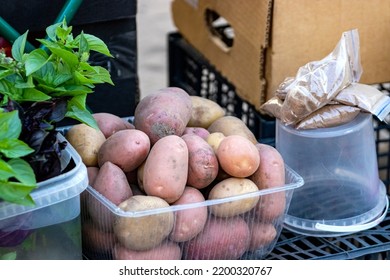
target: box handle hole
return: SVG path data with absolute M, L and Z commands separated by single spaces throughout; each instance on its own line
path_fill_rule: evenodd
M 227 52 L 233 47 L 234 41 L 234 30 L 227 20 L 221 16 L 216 12 L 210 9 L 206 9 L 205 13 L 206 25 L 212 36 L 212 39 L 216 45 L 220 47 L 223 51 Z

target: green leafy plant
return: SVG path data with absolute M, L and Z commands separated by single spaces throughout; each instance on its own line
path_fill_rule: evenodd
M 33 152 L 33 150 L 25 143 L 19 139 L 22 127 L 21 122 L 16 111 L 8 112 L 0 111 L 0 198 L 15 203 L 30 205 L 34 203 L 29 194 L 36 186 L 36 181 L 34 173 L 28 162 L 20 158 Z
M 86 107 L 86 95 L 92 92 L 96 84 L 108 83 L 113 84 L 108 70 L 100 66 L 92 66 L 88 61 L 91 51 L 98 52 L 107 56 L 112 57 L 105 43 L 95 36 L 81 32 L 75 39 L 72 33 L 72 27 L 68 26 L 65 21 L 52 25 L 46 29 L 47 39 L 36 39 L 42 44 L 43 48 L 38 48 L 26 54 L 25 49 L 28 31 L 16 39 L 12 47 L 12 57 L 7 57 L 4 53 L 0 57 L 0 93 L 4 94 L 3 105 L 10 99 L 18 103 L 46 101 L 59 98 L 67 100 L 67 104 L 65 117 L 76 119 L 93 127 L 97 128 L 96 122 Z
M 72 31 L 72 27 L 67 25 L 65 18 L 62 22 L 51 25 L 46 30 L 47 36 L 43 39 L 36 39 L 42 46 L 28 53 L 25 50 L 28 31 L 17 38 L 12 46 L 11 52 L 12 56 L 7 56 L 4 52 L 0 52 L 0 109 L 2 120 L 0 120 L 0 200 L 23 204 L 33 204 L 29 193 L 36 187 L 36 183 L 50 178 L 59 175 L 61 171 L 61 151 L 65 148 L 66 143 L 58 141 L 56 127 L 58 123 L 65 118 L 71 118 L 98 129 L 97 123 L 86 105 L 87 95 L 93 92 L 97 84 L 107 83 L 113 85 L 109 72 L 104 67 L 91 65 L 89 59 L 91 52 L 98 52 L 108 57 L 112 57 L 105 43 L 95 36 L 82 32 L 74 38 Z

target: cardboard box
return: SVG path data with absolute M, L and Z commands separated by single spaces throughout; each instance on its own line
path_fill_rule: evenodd
M 353 29 L 358 29 L 360 40 L 360 54 L 363 70 L 360 82 L 370 84 L 390 81 L 390 0 L 375 0 L 371 1 L 361 0 L 239 0 L 174 0 L 171 5 L 173 22 L 185 39 L 205 56 L 236 88 L 238 94 L 258 109 L 264 102 L 273 96 L 276 88 L 287 77 L 294 76 L 299 68 L 309 62 L 322 59 L 332 51 L 340 39 L 343 32 Z M 226 34 L 226 28 L 222 29 L 218 25 L 217 17 L 220 21 L 227 25 L 232 36 Z

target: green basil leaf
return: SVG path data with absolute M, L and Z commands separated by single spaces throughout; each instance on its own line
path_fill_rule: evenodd
M 29 206 L 33 206 L 36 204 L 35 203 L 30 195 L 30 194 L 36 187 L 36 185 L 30 186 L 32 185 L 27 185 L 16 182 L 8 182 L 0 181 L 0 198 L 4 199 L 6 201 L 13 203 Z
M 17 38 L 14 42 L 11 49 L 12 57 L 17 61 L 22 62 L 23 58 L 23 56 L 27 39 L 28 30 L 26 32 Z
M 68 64 L 70 68 L 75 68 L 78 64 L 79 63 L 77 55 L 68 50 L 60 48 L 61 47 L 55 46 L 48 46 L 49 50 L 54 54 L 60 57 L 64 62 Z
M 65 26 L 62 24 L 56 28 L 56 34 L 58 39 L 62 41 L 66 41 L 70 33 L 72 28 L 70 27 Z
M 9 252 L 4 254 L 0 256 L 0 260 L 16 260 L 17 256 L 17 255 L 16 251 L 12 251 L 14 252 Z
M 56 41 L 56 30 L 60 25 L 61 27 L 62 22 L 58 22 L 60 23 L 56 23 L 47 27 L 46 29 L 46 33 L 49 39 L 54 40 L 52 41 Z
M 53 84 L 56 88 L 57 87 L 67 82 L 72 82 L 74 69 L 72 69 L 66 64 L 58 64 L 53 74 Z
M 97 73 L 94 77 L 94 79 L 100 81 L 100 83 L 107 83 L 113 85 L 114 85 L 113 80 L 112 82 L 110 74 L 108 70 L 100 66 L 94 66 L 94 70 L 95 69 Z
M 54 86 L 57 87 L 71 80 L 73 77 L 72 73 L 68 72 L 63 73 L 63 72 L 59 73 L 58 73 L 54 76 L 53 83 Z
M 25 62 L 26 71 L 26 75 L 30 75 L 38 70 L 42 67 L 48 62 L 49 58 L 49 57 L 45 50 L 39 48 L 32 51 L 28 54 L 26 59 Z
M 14 171 L 10 165 L 6 162 L 4 160 L 0 159 L 0 181 L 7 181 L 9 178 L 14 177 Z
M 34 172 L 29 163 L 24 160 L 17 158 L 8 161 L 8 164 L 11 166 L 15 173 L 14 177 L 20 182 L 23 184 L 27 185 L 32 186 L 36 185 L 36 180 Z
M 75 106 L 72 106 L 68 111 L 65 116 L 79 121 L 95 129 L 99 129 L 95 120 L 91 114 L 87 111 L 81 110 Z
M 75 79 L 79 82 L 77 83 L 84 84 L 94 84 L 95 82 L 95 80 L 88 78 L 78 71 L 75 71 L 74 74 Z
M 58 88 L 54 89 L 57 91 L 54 93 L 52 93 L 52 96 L 58 97 L 63 96 L 75 96 L 87 94 L 92 92 L 94 91 L 90 88 L 86 86 L 82 85 L 63 85 L 63 91 L 61 87 L 60 89 L 62 90 L 57 90 Z
M 28 88 L 23 91 L 23 100 L 26 101 L 31 101 L 36 102 L 43 101 L 51 99 L 51 96 L 48 95 L 43 92 L 38 90 L 34 88 Z
M 33 74 L 34 79 L 36 79 L 39 83 L 41 85 L 54 85 L 54 81 L 56 73 L 56 70 L 52 62 L 51 62 L 46 63 L 46 64 Z
M 44 39 L 37 39 L 40 43 L 50 50 L 53 54 L 62 60 L 66 63 L 72 68 L 76 67 L 79 63 L 77 55 L 70 50 L 67 49 L 63 46 L 56 42 L 52 42 L 48 40 Z
M 15 73 L 13 72 L 15 71 L 13 71 L 9 69 L 4 69 L 6 70 L 0 70 L 0 79 L 3 79 Z
M 1 140 L 0 141 L 0 152 L 4 154 L 7 158 L 16 158 L 25 156 L 35 151 L 27 145 L 27 144 L 22 141 L 18 139 L 3 139 Z
M 27 81 L 25 82 L 20 82 L 14 85 L 15 87 L 19 89 L 34 88 L 35 86 L 33 81 L 32 76 L 28 76 L 30 77 L 27 77 Z M 23 94 L 22 95 L 23 97 Z
M 52 45 L 54 46 L 57 44 L 53 42 L 56 42 L 56 36 L 54 33 L 54 38 L 49 37 L 50 39 L 51 40 L 47 39 L 36 39 L 36 41 L 40 42 L 42 46 L 44 46 L 48 48 L 48 45 Z M 54 41 L 51 41 L 52 40 Z
M 96 73 L 96 71 L 94 67 L 93 66 L 86 62 L 80 62 L 79 67 L 79 69 L 78 70 L 84 73 L 84 72 L 91 73 Z
M 9 96 L 12 100 L 17 101 L 21 98 L 23 94 L 23 90 L 17 86 L 25 83 L 21 78 L 15 75 L 10 75 L 12 76 L 9 76 L 5 79 L 0 80 L 0 92 L 5 95 Z
M 85 37 L 83 32 L 82 31 L 79 37 L 79 53 L 89 53 L 90 51 L 89 45 L 87 40 L 86 37 Z
M 0 141 L 7 139 L 18 139 L 21 132 L 22 127 L 21 122 L 18 115 L 18 110 L 13 110 L 15 111 L 7 112 L 0 112 Z
M 66 114 L 66 116 L 77 120 L 88 125 L 93 128 L 98 129 L 99 129 L 96 121 L 92 115 L 86 108 L 86 95 L 82 95 L 74 97 L 68 101 L 68 110 Z
M 80 95 L 72 97 L 68 102 L 68 107 L 71 106 L 75 106 L 83 110 L 87 110 L 86 107 L 87 94 L 83 94 L 85 95 Z
M 81 37 L 81 34 L 75 38 L 76 43 L 77 42 L 81 42 L 79 41 L 83 39 L 80 38 L 83 37 L 87 40 L 88 44 L 90 50 L 98 52 L 110 57 L 113 57 L 110 52 L 107 46 L 104 42 L 104 41 L 97 37 L 91 34 L 83 34 Z

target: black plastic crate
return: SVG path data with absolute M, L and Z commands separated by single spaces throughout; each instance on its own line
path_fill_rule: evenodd
M 235 87 L 228 81 L 211 65 L 207 61 L 200 53 L 195 50 L 183 39 L 179 33 L 170 33 L 168 36 L 168 49 L 169 85 L 183 88 L 191 95 L 196 95 L 205 97 L 218 103 L 224 108 L 227 115 L 233 115 L 242 119 L 259 140 L 259 142 L 274 145 L 275 135 L 275 121 L 273 118 L 259 114 L 253 106 L 239 97 L 235 91 Z
M 215 101 L 223 107 L 228 115 L 234 115 L 241 118 L 253 132 L 260 142 L 275 145 L 275 119 L 261 114 L 252 106 L 240 98 L 235 92 L 234 86 L 221 75 L 216 68 L 212 65 L 177 32 L 168 34 L 169 85 L 184 88 L 189 94 L 202 96 Z M 390 259 L 390 212 L 383 222 L 372 229 L 349 235 L 334 237 L 315 237 L 296 234 L 287 230 L 283 230 L 274 249 L 267 258 L 271 260 L 338 259 Z M 375 119 L 374 124 L 379 171 L 381 179 L 389 190 L 390 184 L 390 126 Z M 390 84 L 379 84 L 378 88 L 388 94 L 390 90 Z
M 266 258 L 270 260 L 293 260 L 316 259 L 331 259 L 335 260 L 340 259 L 390 259 L 390 213 L 388 212 L 386 218 L 378 225 L 372 229 L 349 235 L 333 237 L 315 237 L 302 235 L 293 233 L 287 230 L 283 230 L 280 235 L 277 243 L 273 250 Z

